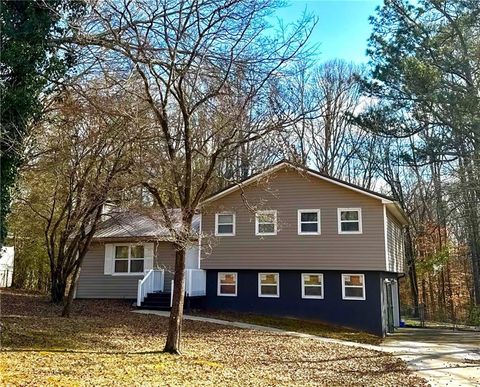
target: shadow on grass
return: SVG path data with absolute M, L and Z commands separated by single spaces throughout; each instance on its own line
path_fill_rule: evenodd
M 34 353 L 40 353 L 38 352 L 46 353 L 54 353 L 77 354 L 85 354 L 108 355 L 133 355 L 167 355 L 176 356 L 169 353 L 161 351 L 136 351 L 132 352 L 128 351 L 101 351 L 83 350 L 61 349 L 27 349 L 29 348 L 19 349 L 21 348 L 14 349 L 4 348 L 0 352 L 13 353 L 25 352 Z
M 382 343 L 382 338 L 366 332 L 354 330 L 348 328 L 330 325 L 319 321 L 297 319 L 293 318 L 268 316 L 245 313 L 217 311 L 194 311 L 193 315 L 222 319 L 228 321 L 234 321 L 270 327 L 300 333 L 310 334 L 321 337 L 343 340 L 375 345 Z

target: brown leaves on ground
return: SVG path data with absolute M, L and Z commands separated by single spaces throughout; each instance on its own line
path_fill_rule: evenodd
M 411 375 L 404 363 L 388 354 L 271 333 L 239 329 L 192 321 L 184 321 L 183 355 L 177 356 L 162 353 L 168 319 L 157 316 L 133 314 L 129 302 L 117 301 L 80 300 L 75 302 L 73 317 L 69 319 L 59 317 L 60 308 L 50 304 L 44 296 L 2 290 L 0 311 L 2 324 L 0 362 L 0 383 L 7 385 L 157 385 L 182 386 L 191 385 L 214 386 L 223 385 L 246 386 L 299 385 L 304 386 L 323 385 L 406 386 L 423 385 L 423 381 Z
M 356 342 L 369 344 L 378 345 L 383 341 L 381 337 L 372 334 L 343 327 L 331 325 L 317 321 L 292 318 L 280 318 L 271 316 L 225 311 L 205 311 L 195 311 L 195 315 L 231 321 L 238 321 L 253 324 L 277 328 L 283 330 L 297 332 L 315 335 L 322 337 Z

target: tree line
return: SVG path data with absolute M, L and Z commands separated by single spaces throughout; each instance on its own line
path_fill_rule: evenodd
M 176 249 L 174 299 L 165 351 L 180 353 L 185 253 L 192 235 L 190 224 L 202 198 L 222 187 L 238 181 L 282 158 L 317 169 L 326 174 L 392 195 L 412 219 L 405 231 L 407 278 L 403 296 L 415 316 L 421 303 L 426 305 L 433 318 L 473 320 L 480 304 L 480 251 L 479 216 L 480 192 L 479 59 L 478 48 L 480 7 L 475 1 L 425 0 L 414 6 L 403 0 L 388 0 L 372 17 L 373 32 L 369 42 L 370 65 L 361 67 L 337 60 L 317 65 L 317 52 L 308 39 L 318 20 L 307 14 L 293 24 L 272 27 L 271 16 L 281 4 L 274 1 L 190 1 L 166 2 L 155 0 L 85 2 L 65 1 L 52 2 L 6 2 L 2 8 L 3 46 L 13 47 L 2 60 L 2 100 L 19 98 L 18 90 L 28 94 L 32 102 L 14 115 L 2 112 L 2 167 L 7 161 L 11 178 L 2 181 L 2 206 L 13 205 L 8 221 L 11 239 L 17 248 L 15 279 L 16 286 L 50 291 L 52 301 L 65 304 L 63 315 L 69 316 L 75 282 L 106 203 L 159 215 L 172 234 Z M 33 50 L 31 68 L 21 70 L 14 58 L 20 44 Z M 34 23 L 46 26 L 41 34 L 22 34 Z M 181 227 L 176 227 L 169 208 L 181 209 Z M 154 206 L 141 205 L 146 192 Z M 19 84 L 31 85 L 35 90 L 18 89 Z M 44 71 L 53 66 L 59 71 Z

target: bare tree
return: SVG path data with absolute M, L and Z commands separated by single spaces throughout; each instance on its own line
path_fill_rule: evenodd
M 118 1 L 105 0 L 94 4 L 91 10 L 72 39 L 91 55 L 91 64 L 127 79 L 136 79 L 141 86 L 133 96 L 148 105 L 151 122 L 149 130 L 150 140 L 142 143 L 138 152 L 136 173 L 153 196 L 162 214 L 176 249 L 173 301 L 165 352 L 180 353 L 181 324 L 183 320 L 185 249 L 190 242 L 192 219 L 201 201 L 217 177 L 218 165 L 236 150 L 274 131 L 278 131 L 300 119 L 287 95 L 288 72 L 296 59 L 307 53 L 304 49 L 315 20 L 306 16 L 297 23 L 275 30 L 269 27 L 268 17 L 278 5 L 275 1 L 239 0 L 217 1 L 210 0 L 169 2 L 156 0 Z M 181 213 L 181 226 L 177 228 L 169 210 L 173 207 L 179 208 Z M 245 121 L 245 115 L 249 116 L 248 125 L 238 124 Z
M 138 111 L 136 106 L 130 106 L 130 112 L 125 107 L 126 102 L 117 95 L 113 96 L 106 93 L 88 92 L 88 100 L 78 94 L 65 91 L 56 100 L 42 122 L 34 127 L 29 150 L 29 163 L 22 169 L 22 183 L 18 201 L 29 208 L 42 225 L 44 240 L 49 260 L 51 283 L 51 300 L 56 303 L 63 302 L 68 282 L 70 283 L 68 297 L 62 315 L 69 316 L 76 281 L 84 258 L 102 214 L 102 208 L 115 184 L 119 176 L 127 171 L 132 159 L 128 155 Z M 95 83 L 90 79 L 89 84 Z
M 284 144 L 283 151 L 286 156 L 303 165 L 309 164 L 326 174 L 344 179 L 368 187 L 372 184 L 374 168 L 367 149 L 375 145 L 376 138 L 361 130 L 355 124 L 351 116 L 363 108 L 365 101 L 362 96 L 357 74 L 362 72 L 362 68 L 339 60 L 334 60 L 325 63 L 314 69 L 307 63 L 303 63 L 294 79 L 295 85 L 294 93 L 299 110 L 305 112 L 303 119 L 291 127 L 284 137 Z

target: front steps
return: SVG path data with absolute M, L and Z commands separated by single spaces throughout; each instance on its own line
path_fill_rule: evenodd
M 171 297 L 171 292 L 155 292 L 153 293 L 148 293 L 141 305 L 138 309 L 146 309 L 155 310 L 170 311 L 171 309 L 170 305 Z M 189 310 L 199 308 L 201 308 L 203 304 L 202 302 L 205 296 L 200 296 L 190 297 L 186 296 L 184 304 L 184 310 Z
M 170 307 L 171 293 L 169 292 L 156 292 L 154 293 L 149 293 L 142 303 L 140 307 L 142 309 L 161 310 L 168 311 L 172 308 Z

